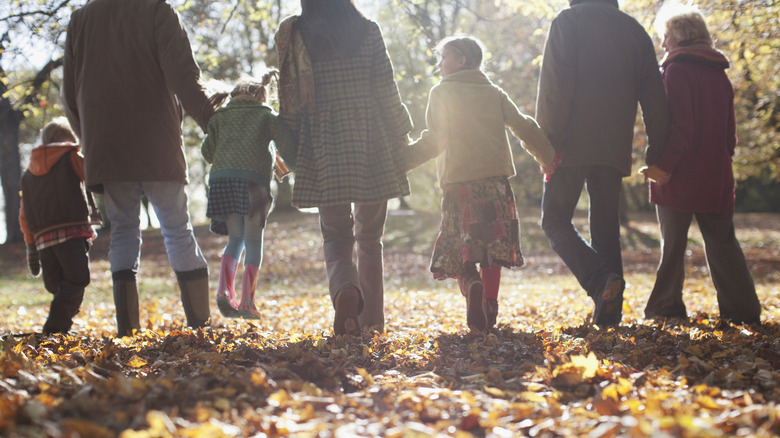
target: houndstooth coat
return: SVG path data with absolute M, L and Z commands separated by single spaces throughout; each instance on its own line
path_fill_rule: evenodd
M 313 59 L 315 98 L 314 108 L 299 119 L 299 146 L 292 204 L 298 207 L 320 207 L 356 203 L 374 203 L 410 194 L 401 153 L 408 143 L 407 136 L 412 127 L 409 115 L 401 100 L 394 78 L 392 66 L 378 24 L 371 22 L 365 39 L 352 57 L 344 59 Z

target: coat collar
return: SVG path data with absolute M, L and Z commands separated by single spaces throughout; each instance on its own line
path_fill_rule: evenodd
M 618 0 L 571 0 L 570 2 L 570 6 L 574 6 L 579 4 L 590 3 L 604 3 L 609 4 L 617 8 L 619 8 Z
M 661 61 L 661 66 L 665 68 L 674 61 L 683 60 L 693 61 L 706 63 L 714 65 L 724 69 L 729 68 L 729 62 L 723 53 L 715 49 L 705 42 L 699 40 L 695 40 L 683 44 L 665 54 Z
M 441 82 L 452 82 L 475 83 L 481 83 L 488 84 L 492 83 L 485 74 L 485 73 L 480 70 L 474 69 L 465 69 L 451 74 L 441 80 Z
M 228 102 L 223 108 L 234 108 L 257 107 L 262 107 L 271 110 L 273 109 L 267 103 L 263 103 L 251 98 L 241 97 L 231 98 Z

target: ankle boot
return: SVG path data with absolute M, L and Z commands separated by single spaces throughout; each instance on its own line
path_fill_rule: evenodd
M 216 299 L 217 306 L 221 314 L 226 317 L 237 317 L 239 313 L 235 310 L 239 307 L 236 298 L 235 289 L 234 285 L 238 262 L 236 259 L 229 255 L 223 254 L 221 258 L 221 264 L 217 294 Z
M 204 267 L 190 271 L 180 272 L 176 272 L 177 279 L 180 289 L 182 302 L 188 326 L 192 328 L 207 327 L 210 314 L 209 304 L 208 273 L 208 268 Z
M 114 302 L 116 310 L 117 332 L 117 337 L 132 336 L 132 330 L 140 330 L 139 315 L 139 306 L 138 293 L 135 270 L 123 270 L 112 273 Z
M 335 313 L 334 318 L 334 335 L 351 335 L 356 336 L 360 335 L 361 331 L 358 320 L 358 316 L 362 310 L 363 306 L 363 301 L 359 289 L 350 285 L 346 285 L 339 290 L 333 301 Z
M 467 303 L 467 310 L 466 314 L 467 324 L 472 333 L 484 333 L 487 329 L 487 316 L 485 310 L 485 292 L 484 285 L 478 273 L 474 270 L 466 270 L 458 274 L 458 283 L 461 293 L 465 296 Z
M 241 301 L 238 307 L 238 313 L 240 317 L 248 319 L 260 319 L 260 315 L 255 305 L 254 298 L 259 270 L 259 266 L 245 264 L 242 282 L 242 292 Z
M 59 285 L 58 290 L 54 298 L 51 302 L 49 313 L 47 320 L 43 327 L 43 334 L 60 333 L 65 333 L 69 332 L 72 326 L 74 316 L 78 314 L 83 298 L 86 284 L 76 284 L 62 280 Z

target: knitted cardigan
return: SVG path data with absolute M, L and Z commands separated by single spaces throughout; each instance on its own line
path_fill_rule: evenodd
M 273 141 L 277 150 L 288 165 L 294 168 L 297 151 L 291 132 L 287 126 L 269 106 L 249 98 L 234 98 L 227 105 L 217 110 L 209 122 L 207 135 L 202 144 L 201 151 L 206 161 L 212 164 L 208 181 L 221 178 L 235 178 L 249 180 L 260 184 L 265 187 L 269 187 L 275 158 L 275 154 L 269 143 Z

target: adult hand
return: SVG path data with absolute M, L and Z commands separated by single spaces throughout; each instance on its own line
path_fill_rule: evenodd
M 644 174 L 646 178 L 647 178 L 655 182 L 660 186 L 662 186 L 668 183 L 671 177 L 671 174 L 665 171 L 654 165 L 650 165 L 652 166 L 640 168 L 640 172 Z

